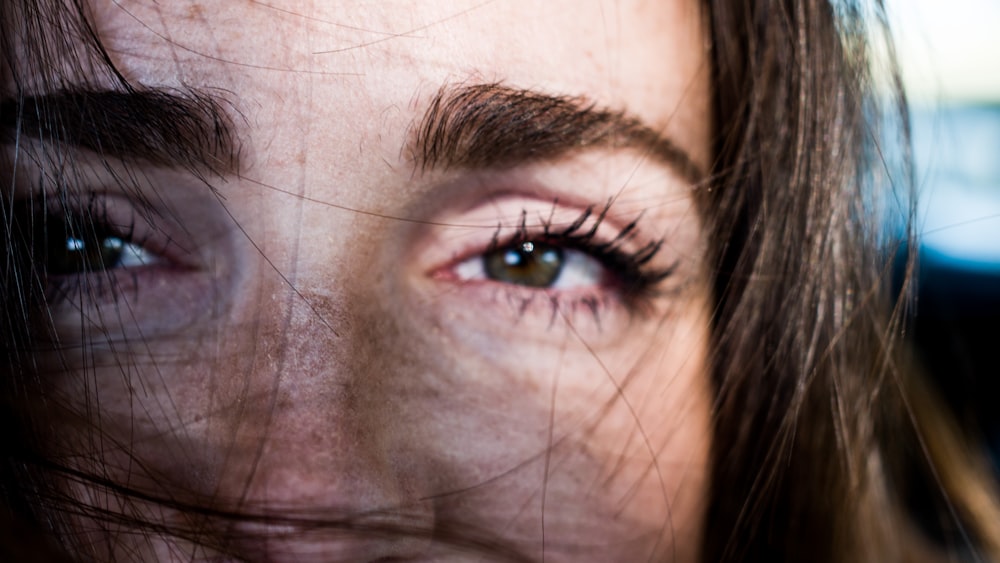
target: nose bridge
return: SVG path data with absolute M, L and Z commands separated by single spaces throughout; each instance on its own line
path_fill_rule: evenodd
M 411 550 L 433 531 L 434 515 L 431 501 L 424 501 L 429 486 L 418 461 L 410 458 L 413 448 L 401 449 L 400 430 L 379 395 L 390 391 L 379 383 L 379 373 L 370 373 L 371 359 L 383 343 L 350 319 L 350 305 L 303 291 L 285 320 L 272 320 L 283 325 L 282 344 L 272 351 L 272 361 L 258 363 L 250 377 L 257 391 L 248 409 L 234 445 L 220 494 L 238 503 L 244 511 L 265 516 L 263 521 L 239 525 L 240 543 L 250 554 L 264 549 L 277 556 L 267 560 L 305 560 L 326 550 L 348 554 L 391 549 L 385 556 L 396 556 L 399 549 Z

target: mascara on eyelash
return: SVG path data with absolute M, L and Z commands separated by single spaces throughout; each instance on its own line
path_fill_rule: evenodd
M 676 272 L 677 262 L 661 268 L 650 268 L 649 264 L 662 248 L 665 238 L 651 241 L 632 251 L 624 250 L 623 246 L 635 238 L 639 222 L 644 212 L 620 229 L 614 237 L 605 242 L 594 242 L 600 227 L 607 217 L 613 202 L 609 200 L 596 215 L 594 204 L 587 207 L 565 228 L 555 229 L 553 219 L 558 199 L 553 202 L 553 210 L 547 218 L 540 218 L 541 233 L 533 236 L 532 229 L 527 224 L 527 209 L 522 209 L 520 222 L 513 236 L 501 242 L 502 225 L 498 224 L 486 252 L 494 252 L 501 248 L 514 247 L 527 243 L 542 243 L 582 252 L 599 262 L 614 278 L 613 285 L 621 290 L 623 296 L 630 300 L 649 295 L 656 285 Z M 592 219 L 594 223 L 584 230 L 584 226 Z
M 53 205 L 49 199 L 43 198 L 40 205 L 29 200 L 16 206 L 15 223 L 21 223 L 29 244 L 24 250 L 25 264 L 36 278 L 36 284 L 43 289 L 42 297 L 46 306 L 59 305 L 71 299 L 108 296 L 117 302 L 127 286 L 137 287 L 134 272 L 129 273 L 132 282 L 127 282 L 120 277 L 126 273 L 115 273 L 118 261 L 129 253 L 129 247 L 146 247 L 148 243 L 147 239 L 137 237 L 135 215 L 131 214 L 127 223 L 114 219 L 106 201 L 96 194 L 89 194 L 88 198 L 72 204 L 60 197 L 60 202 Z M 62 247 L 65 263 L 52 267 L 51 260 L 61 252 L 56 247 Z M 108 256 L 114 257 L 115 264 L 105 264 Z

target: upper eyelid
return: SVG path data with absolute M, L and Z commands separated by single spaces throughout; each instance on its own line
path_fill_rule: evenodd
M 0 170 L 8 171 L 13 188 L 5 199 L 10 203 L 45 201 L 54 205 L 65 203 L 77 208 L 86 207 L 89 198 L 107 198 L 127 201 L 137 216 L 148 222 L 170 230 L 176 239 L 200 238 L 222 236 L 233 230 L 226 214 L 221 212 L 219 187 L 203 174 L 188 170 L 180 170 L 147 163 L 131 162 L 110 156 L 104 156 L 74 147 L 67 147 L 53 151 L 45 148 L 37 141 L 25 139 L 18 154 L 30 154 L 33 158 L 17 158 L 9 146 L 1 150 Z
M 601 207 L 601 213 L 594 213 L 592 207 L 584 208 L 576 217 L 558 229 L 550 228 L 551 223 L 541 221 L 533 225 L 526 221 L 527 211 L 522 209 L 521 219 L 516 226 L 496 226 L 488 243 L 480 236 L 475 241 L 462 243 L 462 249 L 453 253 L 446 261 L 434 263 L 427 273 L 433 277 L 462 263 L 498 249 L 529 241 L 543 242 L 583 253 L 595 259 L 613 275 L 626 278 L 636 278 L 641 283 L 653 283 L 671 276 L 678 266 L 677 260 L 666 264 L 650 265 L 662 248 L 662 238 L 634 245 L 630 239 L 632 235 L 638 236 L 637 232 L 641 213 L 627 223 L 601 228 L 611 208 L 610 204 Z
M 575 198 L 549 197 L 505 191 L 479 199 L 478 203 L 466 205 L 432 215 L 433 220 L 416 223 L 410 228 L 416 232 L 411 237 L 418 238 L 429 236 L 457 241 L 460 246 L 482 248 L 494 239 L 504 243 L 517 236 L 517 232 L 530 237 L 559 236 L 565 239 L 592 240 L 604 243 L 614 243 L 625 248 L 640 247 L 663 238 L 652 234 L 664 232 L 664 221 L 673 221 L 641 210 L 633 211 L 622 207 L 617 200 L 605 200 L 601 202 L 592 202 Z

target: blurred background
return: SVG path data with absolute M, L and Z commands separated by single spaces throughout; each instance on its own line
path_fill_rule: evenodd
M 898 61 L 909 100 L 918 200 L 919 268 L 913 336 L 942 393 L 968 431 L 989 446 L 996 473 L 1000 479 L 1000 355 L 1000 0 L 886 0 L 886 11 L 896 43 Z

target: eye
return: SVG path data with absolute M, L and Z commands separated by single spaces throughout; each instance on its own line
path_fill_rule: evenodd
M 226 238 L 214 230 L 217 216 L 181 215 L 178 208 L 165 201 L 149 201 L 129 193 L 78 190 L 64 194 L 30 193 L 23 199 L 12 203 L 10 229 L 6 247 L 19 283 L 30 289 L 25 298 L 33 328 L 46 343 L 85 343 L 98 336 L 107 339 L 142 337 L 143 343 L 159 334 L 171 334 L 188 328 L 229 304 L 228 293 L 217 291 L 220 284 L 228 283 L 230 269 L 215 268 L 234 254 Z
M 157 263 L 157 257 L 141 246 L 129 240 L 129 236 L 99 225 L 81 225 L 54 217 L 47 217 L 33 238 L 35 249 L 34 255 L 45 273 L 58 276 L 107 271 L 120 268 L 138 267 Z
M 461 280 L 487 280 L 535 288 L 564 289 L 600 285 L 604 277 L 604 268 L 600 262 L 580 250 L 565 248 L 542 242 L 526 241 L 503 246 L 473 257 L 459 264 L 454 271 Z

